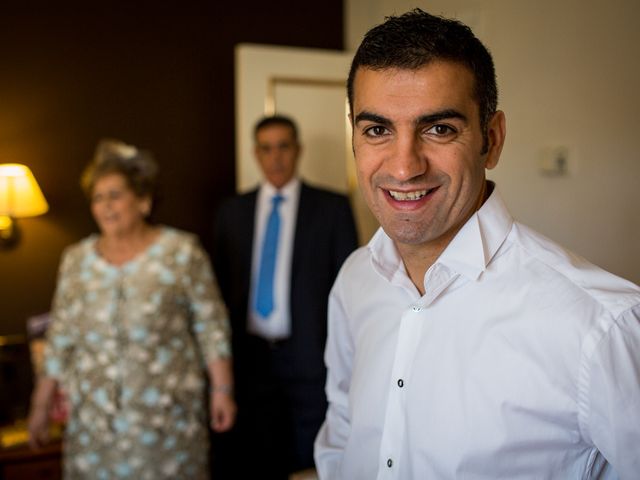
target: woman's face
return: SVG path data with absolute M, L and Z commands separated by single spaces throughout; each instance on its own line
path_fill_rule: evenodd
M 96 222 L 102 233 L 107 236 L 121 236 L 133 231 L 144 223 L 150 209 L 151 202 L 149 197 L 138 197 L 129 186 L 124 175 L 117 173 L 111 173 L 98 178 L 94 185 L 91 200 L 91 211 Z

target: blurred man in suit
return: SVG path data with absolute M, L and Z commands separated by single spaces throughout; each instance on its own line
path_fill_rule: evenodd
M 344 260 L 357 246 L 356 230 L 348 199 L 342 195 L 312 187 L 299 179 L 296 173 L 301 149 L 294 121 L 283 115 L 262 118 L 254 127 L 255 155 L 264 177 L 258 189 L 232 198 L 222 204 L 216 217 L 214 236 L 213 261 L 223 295 L 231 313 L 236 381 L 236 393 L 239 409 L 237 428 L 220 448 L 230 452 L 213 462 L 223 467 L 217 474 L 222 475 L 260 475 L 252 478 L 286 478 L 292 472 L 313 467 L 313 440 L 324 418 L 327 405 L 324 390 L 326 374 L 323 355 L 326 336 L 327 298 L 335 277 Z

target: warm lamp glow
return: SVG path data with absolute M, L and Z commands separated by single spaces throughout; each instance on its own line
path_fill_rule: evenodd
M 0 216 L 0 230 L 2 230 L 6 229 L 10 227 L 12 222 L 11 218 L 7 216 Z
M 6 243 L 15 242 L 17 234 L 13 219 L 40 215 L 46 213 L 49 208 L 40 188 L 29 168 L 20 164 L 0 164 L 0 240 Z
M 47 212 L 49 207 L 32 173 L 28 167 L 18 164 L 0 164 L 0 215 L 10 216 L 16 218 L 35 216 L 43 214 Z

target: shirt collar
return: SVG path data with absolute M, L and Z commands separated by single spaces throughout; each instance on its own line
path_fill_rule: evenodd
M 280 189 L 276 189 L 272 184 L 265 180 L 261 185 L 259 194 L 261 197 L 270 199 L 278 193 L 280 193 L 285 199 L 287 198 L 291 199 L 296 197 L 300 189 L 301 183 L 300 179 L 298 177 L 294 177 L 286 184 Z
M 494 188 L 489 197 L 482 206 L 463 226 L 436 261 L 475 281 L 485 269 L 507 236 L 513 223 L 513 219 L 508 211 L 500 194 L 494 184 L 490 182 Z M 380 227 L 368 244 L 376 270 L 390 282 L 399 275 L 406 274 L 404 265 L 393 241 L 387 235 Z
M 489 182 L 493 190 L 489 197 L 478 211 L 473 214 L 452 240 L 438 259 L 436 263 L 441 263 L 475 281 L 485 269 L 506 238 L 513 224 L 513 219 L 508 211 L 500 194 L 493 183 Z
M 389 281 L 398 273 L 402 273 L 405 269 L 403 263 L 394 243 L 391 239 L 380 226 L 368 243 L 367 247 L 371 253 L 373 265 L 379 273 Z

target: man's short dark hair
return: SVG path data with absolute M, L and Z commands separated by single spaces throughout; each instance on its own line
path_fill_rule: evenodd
M 475 80 L 474 94 L 479 106 L 481 128 L 484 133 L 484 143 L 483 154 L 487 147 L 487 131 L 488 123 L 497 109 L 497 90 L 494 65 L 491 55 L 483 44 L 475 36 L 469 27 L 458 21 L 428 14 L 420 9 L 415 9 L 400 16 L 386 17 L 385 22 L 373 28 L 367 32 L 352 61 L 347 84 L 347 90 L 350 109 L 353 113 L 354 89 L 354 80 L 357 70 L 364 67 L 374 70 L 381 70 L 393 68 L 416 70 L 434 61 L 441 60 L 460 63 L 469 69 Z
M 267 127 L 275 125 L 287 126 L 287 127 L 291 128 L 295 142 L 298 143 L 298 131 L 297 126 L 294 120 L 288 116 L 282 115 L 263 116 L 255 125 L 254 130 L 254 139 L 257 139 L 257 135 L 260 130 Z

